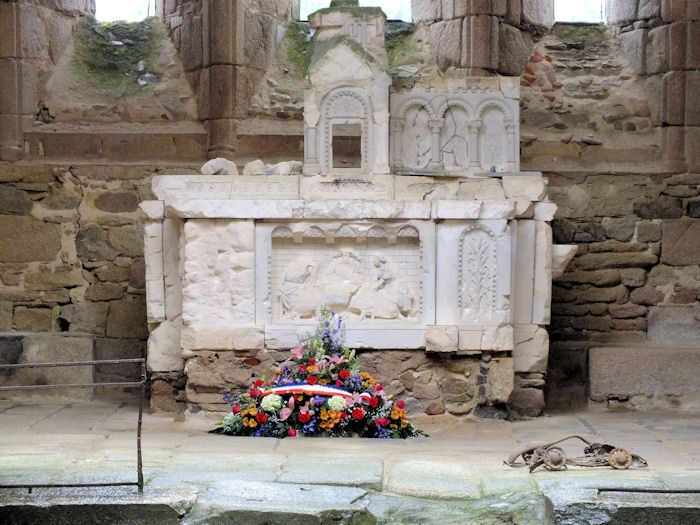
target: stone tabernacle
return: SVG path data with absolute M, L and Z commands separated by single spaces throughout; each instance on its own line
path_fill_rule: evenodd
M 502 77 L 445 78 L 404 88 L 391 87 L 384 44 L 385 15 L 376 8 L 343 7 L 323 9 L 309 17 L 316 38 L 304 98 L 304 163 L 288 162 L 266 167 L 260 162 L 250 163 L 239 176 L 234 165 L 220 158 L 205 165 L 202 175 L 157 175 L 152 182 L 156 199 L 140 204 L 146 215 L 145 240 L 149 370 L 159 373 L 185 371 L 187 400 L 210 410 L 225 409 L 222 393 L 247 387 L 253 363 L 258 375 L 271 372 L 315 325 L 315 317 L 324 303 L 347 320 L 347 345 L 358 350 L 362 366 L 384 383 L 389 393 L 402 393 L 410 413 L 467 415 L 481 405 L 503 408 L 511 399 L 516 375 L 526 379 L 546 373 L 552 274 L 562 273 L 577 247 L 553 244 L 550 225 L 557 206 L 548 199 L 547 182 L 539 172 L 519 172 L 519 78 Z M 542 410 L 542 382 L 533 381 L 535 395 L 519 400 L 513 408 L 527 412 Z

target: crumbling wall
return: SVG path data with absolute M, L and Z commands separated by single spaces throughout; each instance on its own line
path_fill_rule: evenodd
M 94 15 L 95 0 L 71 0 L 60 2 L 43 0 L 0 1 L 0 160 L 13 160 L 21 157 L 23 146 L 22 131 L 33 121 L 40 102 L 45 94 L 44 88 L 54 66 L 71 40 L 74 28 L 85 15 Z
M 549 179 L 550 197 L 560 206 L 553 224 L 554 242 L 579 244 L 579 253 L 553 289 L 551 344 L 547 382 L 548 406 L 563 408 L 587 403 L 588 349 L 593 346 L 657 343 L 682 346 L 697 345 L 700 308 L 700 253 L 697 248 L 700 231 L 700 202 L 697 121 L 690 98 L 697 92 L 697 66 L 698 10 L 693 2 L 627 1 L 611 2 L 609 26 L 557 26 L 539 42 L 521 79 L 521 160 L 523 169 L 542 170 Z

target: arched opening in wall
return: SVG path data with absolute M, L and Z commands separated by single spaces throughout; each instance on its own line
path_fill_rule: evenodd
M 156 0 L 121 0 L 117 1 L 111 0 L 96 0 L 95 5 L 96 8 L 95 17 L 98 21 L 103 22 L 123 21 L 132 22 L 140 21 L 150 16 L 155 16 L 156 12 Z
M 387 20 L 399 20 L 407 22 L 412 22 L 411 2 L 407 0 L 359 0 L 360 7 L 381 7 L 387 17 Z M 308 20 L 308 16 L 319 9 L 325 8 L 329 7 L 330 0 L 299 0 L 299 20 Z
M 579 0 L 575 1 L 567 0 L 555 0 L 555 21 L 565 23 L 592 23 L 596 24 L 605 22 L 605 0 Z

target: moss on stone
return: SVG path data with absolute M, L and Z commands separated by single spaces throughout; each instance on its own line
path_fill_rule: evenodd
M 601 42 L 610 38 L 608 27 L 604 24 L 568 23 L 556 23 L 552 30 L 553 33 L 565 42 L 581 42 L 585 44 L 591 44 Z
M 287 58 L 303 75 L 309 66 L 313 50 L 311 41 L 308 37 L 309 33 L 309 27 L 308 23 L 298 22 L 294 21 L 289 23 L 284 37 L 288 39 L 287 46 Z
M 309 66 L 309 70 L 313 67 L 333 48 L 342 44 L 346 45 L 356 53 L 365 59 L 369 63 L 375 62 L 375 58 L 358 43 L 347 36 L 343 35 L 338 35 L 329 39 L 323 40 L 314 40 L 313 49 L 313 54 Z
M 386 15 L 380 7 L 331 7 L 320 9 L 309 15 L 309 19 L 316 14 L 326 14 L 339 11 L 346 12 L 359 16 L 367 16 L 369 17 L 381 15 L 386 19 Z
M 159 41 L 162 36 L 162 28 L 157 18 L 149 18 L 139 22 L 126 22 L 122 21 L 102 23 L 89 18 L 79 25 L 75 34 L 75 49 L 73 59 L 73 69 L 78 78 L 91 86 L 118 97 L 138 95 L 150 86 L 140 85 L 138 81 L 139 76 L 147 73 L 156 62 L 160 46 Z

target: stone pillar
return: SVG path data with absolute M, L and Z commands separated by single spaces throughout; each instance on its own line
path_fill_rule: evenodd
M 433 169 L 439 168 L 442 164 L 440 148 L 440 134 L 443 124 L 442 119 L 433 119 L 428 122 L 432 132 L 431 153 L 431 161 L 429 167 Z
M 240 0 L 205 0 L 203 7 L 205 39 L 201 88 L 203 92 L 199 95 L 204 99 L 202 118 L 207 122 L 209 134 L 208 157 L 231 157 L 234 150 L 236 131 L 234 115 L 238 75 L 237 66 L 244 64 L 245 25 L 244 2 Z
M 20 85 L 22 64 L 20 58 L 20 36 L 19 5 L 15 2 L 0 2 L 0 160 L 14 161 L 18 159 L 22 153 L 21 87 Z
M 469 132 L 469 152 L 468 150 L 469 164 L 470 168 L 479 168 L 480 164 L 479 153 L 479 142 L 478 133 L 481 126 L 481 121 L 473 121 L 468 124 Z
M 402 159 L 402 133 L 405 123 L 405 119 L 392 119 L 390 122 L 390 129 L 391 133 L 390 140 L 390 155 L 391 167 L 394 169 L 398 169 L 403 166 Z

